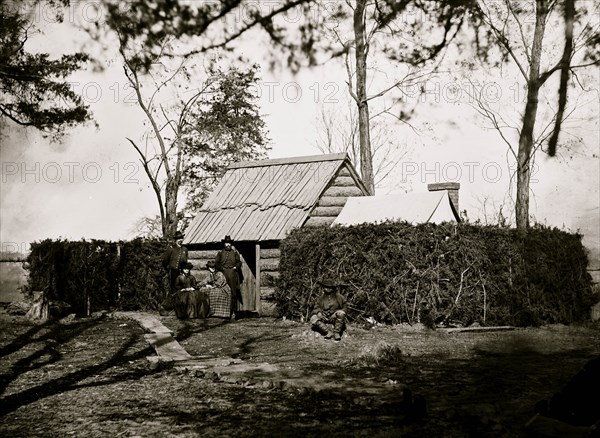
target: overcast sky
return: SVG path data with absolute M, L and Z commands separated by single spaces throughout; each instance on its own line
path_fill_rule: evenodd
M 82 92 L 100 127 L 80 127 L 70 132 L 60 144 L 52 144 L 35 132 L 11 127 L 5 130 L 0 151 L 2 164 L 0 230 L 3 251 L 26 250 L 29 242 L 46 238 L 94 238 L 114 240 L 128 238 L 136 219 L 158 213 L 156 200 L 135 153 L 124 137 L 139 138 L 144 132 L 142 112 L 134 104 L 117 58 L 104 53 L 101 58 L 105 69 L 103 73 L 79 72 L 71 78 L 75 90 Z M 467 94 L 456 91 L 455 85 L 465 85 L 465 76 L 451 75 L 431 79 L 412 122 L 419 132 L 390 118 L 384 120 L 403 155 L 394 172 L 376 191 L 381 194 L 425 190 L 427 182 L 456 181 L 461 183 L 461 209 L 466 209 L 471 219 L 483 218 L 483 204 L 489 214 L 505 202 L 510 176 L 506 146 L 495 131 L 486 129 L 487 123 L 471 108 Z M 582 97 L 580 114 L 567 126 L 572 135 L 582 139 L 573 152 L 553 159 L 539 154 L 533 176 L 531 213 L 538 222 L 574 230 L 580 228 L 598 261 L 600 250 L 600 153 L 598 75 L 596 71 L 587 78 L 596 92 Z M 237 50 L 250 61 L 261 64 L 260 104 L 272 140 L 270 158 L 318 154 L 316 120 L 322 108 L 342 112 L 347 108 L 346 74 L 338 61 L 293 75 L 284 69 L 269 72 L 266 51 L 258 39 L 241 43 Z M 38 22 L 46 34 L 31 39 L 29 49 L 57 53 L 80 48 L 87 35 L 73 27 L 68 16 L 64 24 L 52 25 L 42 19 Z M 473 75 L 482 84 L 489 84 L 489 98 L 510 113 L 511 107 L 522 109 L 522 98 L 513 78 L 505 71 L 502 79 L 491 71 L 482 70 Z M 384 78 L 371 83 L 371 93 L 385 86 Z M 393 76 L 397 67 L 380 64 L 381 69 L 388 68 L 383 78 Z M 84 14 L 80 7 L 71 13 Z

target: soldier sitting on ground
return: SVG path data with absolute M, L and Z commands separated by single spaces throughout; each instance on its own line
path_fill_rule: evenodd
M 316 302 L 310 320 L 311 328 L 315 331 L 323 335 L 327 340 L 333 337 L 336 341 L 340 340 L 345 327 L 347 306 L 347 299 L 339 292 L 339 288 L 346 285 L 331 279 L 325 279 L 318 282 L 323 288 L 323 292 Z M 333 330 L 330 329 L 329 325 L 333 325 Z

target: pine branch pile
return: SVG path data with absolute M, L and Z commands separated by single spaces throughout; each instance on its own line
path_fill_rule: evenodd
M 53 240 L 49 239 L 31 244 L 31 251 L 27 259 L 29 270 L 29 282 L 28 289 L 32 291 L 44 291 L 49 299 L 65 301 L 72 306 L 78 315 L 84 315 L 96 311 L 111 308 L 117 308 L 125 310 L 155 310 L 163 299 L 168 288 L 168 279 L 161 265 L 161 256 L 168 245 L 162 240 L 140 239 L 124 242 L 109 242 L 100 240 L 82 241 Z
M 317 280 L 323 277 L 335 277 L 350 285 L 343 291 L 349 299 L 349 317 L 351 321 L 363 322 L 371 318 L 383 323 L 392 324 L 420 322 L 428 326 L 453 323 L 462 324 L 534 326 L 547 323 L 569 323 L 587 319 L 593 300 L 590 277 L 586 270 L 588 259 L 579 235 L 537 225 L 522 237 L 514 229 L 466 224 L 426 224 L 415 226 L 405 223 L 387 222 L 379 225 L 367 224 L 352 227 L 302 228 L 294 231 L 282 242 L 279 280 L 273 299 L 281 316 L 294 319 L 308 318 L 314 301 L 320 292 Z

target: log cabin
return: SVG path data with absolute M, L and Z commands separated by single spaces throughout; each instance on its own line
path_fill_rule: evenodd
M 279 244 L 293 228 L 309 226 L 331 226 L 350 196 L 367 196 L 368 192 L 346 153 L 232 163 L 187 229 L 184 244 L 189 250 L 190 262 L 194 265 L 193 274 L 199 278 L 206 275 L 206 261 L 215 258 L 222 245 L 221 240 L 228 234 L 234 241 L 234 246 L 241 254 L 243 277 L 242 288 L 243 306 L 238 311 L 259 315 L 269 315 L 273 313 L 273 307 L 268 298 L 273 293 L 279 265 Z

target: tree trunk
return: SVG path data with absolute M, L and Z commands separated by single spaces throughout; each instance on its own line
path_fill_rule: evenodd
M 165 190 L 165 213 L 162 226 L 163 230 L 163 237 L 167 239 L 172 239 L 177 231 L 177 199 L 179 184 L 177 178 L 169 177 L 167 179 Z
M 356 73 L 356 91 L 358 111 L 359 134 L 360 150 L 360 164 L 362 180 L 370 194 L 375 195 L 371 145 L 370 140 L 369 112 L 366 89 L 367 77 L 367 55 L 368 49 L 365 38 L 365 24 L 364 17 L 366 6 L 366 0 L 357 0 L 354 12 L 353 22 L 355 41 Z
M 550 157 L 555 156 L 556 152 L 556 148 L 562 124 L 567 101 L 568 88 L 568 84 L 570 73 L 570 64 L 573 51 L 573 36 L 575 16 L 575 0 L 566 0 L 564 6 L 565 36 L 565 45 L 561 62 L 561 73 L 559 91 L 558 107 L 554 129 L 548 144 L 548 153 Z
M 529 199 L 531 168 L 531 163 L 533 143 L 533 132 L 535 125 L 538 104 L 539 86 L 536 80 L 532 83 L 528 83 L 527 100 L 519 142 L 517 162 L 517 193 L 515 209 L 517 230 L 525 231 L 529 226 Z
M 521 232 L 526 232 L 529 226 L 529 196 L 531 169 L 531 162 L 533 146 L 533 134 L 537 115 L 539 88 L 541 84 L 539 73 L 546 19 L 548 13 L 547 0 L 537 0 L 536 5 L 536 21 L 531 52 L 531 61 L 529 65 L 529 76 L 527 82 L 527 99 L 519 141 L 517 164 L 517 194 L 515 207 L 516 225 Z
M 33 304 L 29 311 L 28 311 L 26 315 L 27 319 L 44 321 L 48 320 L 49 310 L 49 302 L 44 292 L 39 292 L 35 291 L 37 292 L 33 292 Z

